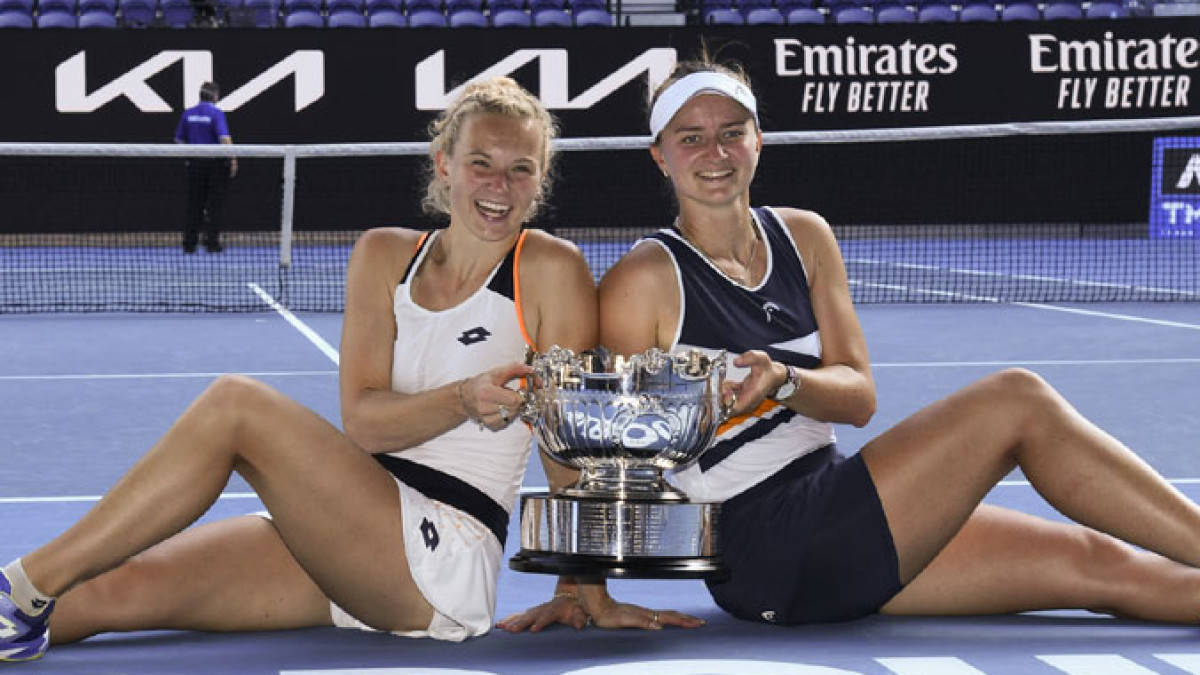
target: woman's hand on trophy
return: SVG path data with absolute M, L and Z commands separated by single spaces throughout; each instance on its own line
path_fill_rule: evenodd
M 530 367 L 520 362 L 514 362 L 484 372 L 472 377 L 459 381 L 456 386 L 456 394 L 460 405 L 467 418 L 475 422 L 481 430 L 485 428 L 496 431 L 506 428 L 519 417 L 523 402 L 523 393 L 510 388 L 504 385 L 527 375 L 532 371 Z
M 782 364 L 773 361 L 766 352 L 759 350 L 751 350 L 732 358 L 732 366 L 749 369 L 749 374 L 740 382 L 724 381 L 722 388 L 722 403 L 728 407 L 728 416 L 736 416 L 752 412 L 760 406 L 763 400 L 775 392 L 787 377 L 787 368 Z
M 497 623 L 497 628 L 515 633 L 524 631 L 539 632 L 549 626 L 556 624 L 564 624 L 579 630 L 589 624 L 590 620 L 582 606 L 577 595 L 569 593 L 561 593 L 555 595 L 551 600 L 505 618 Z

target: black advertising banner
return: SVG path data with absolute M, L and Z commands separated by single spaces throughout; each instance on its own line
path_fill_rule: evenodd
M 539 95 L 562 120 L 564 137 L 645 134 L 645 83 L 663 78 L 676 60 L 697 55 L 703 42 L 720 57 L 744 63 L 753 78 L 766 131 L 972 124 L 1006 122 L 1182 116 L 1200 113 L 1193 84 L 1200 65 L 1200 19 L 1174 18 L 1112 21 L 789 27 L 588 29 L 295 31 L 238 29 L 137 32 L 136 40 L 126 31 L 9 32 L 0 44 L 0 57 L 6 65 L 3 141 L 169 142 L 179 112 L 195 99 L 199 83 L 212 78 L 220 83 L 235 140 L 246 143 L 290 143 L 423 140 L 426 124 L 467 78 L 509 73 Z

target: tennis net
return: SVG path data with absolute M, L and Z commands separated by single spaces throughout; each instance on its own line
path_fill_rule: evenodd
M 1200 301 L 1200 137 L 1197 117 L 1133 121 L 1039 123 L 907 129 L 769 133 L 752 192 L 755 203 L 813 208 L 830 220 L 840 241 L 856 302 L 993 302 Z M 341 311 L 345 268 L 351 246 L 363 229 L 380 225 L 439 226 L 417 209 L 425 183 L 423 142 L 373 144 L 204 146 L 37 144 L 0 144 L 0 252 L 0 312 L 89 311 L 260 311 L 276 304 L 303 311 Z M 640 236 L 669 223 L 674 209 L 668 188 L 647 157 L 645 137 L 562 138 L 556 188 L 535 224 L 577 242 L 598 279 Z M 241 170 L 231 186 L 221 222 L 224 252 L 185 254 L 180 247 L 186 188 L 184 157 L 238 155 Z

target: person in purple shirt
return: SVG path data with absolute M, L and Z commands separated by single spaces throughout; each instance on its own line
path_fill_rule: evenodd
M 204 246 L 209 253 L 219 253 L 223 248 L 219 240 L 219 217 L 229 179 L 237 174 L 237 159 L 195 157 L 187 159 L 188 194 L 183 243 L 184 253 L 193 253 L 196 249 L 201 229 L 204 230 Z M 204 82 L 199 91 L 200 103 L 184 111 L 176 128 L 174 139 L 176 143 L 199 144 L 233 144 L 223 111 L 216 106 L 219 96 L 219 86 L 214 82 Z

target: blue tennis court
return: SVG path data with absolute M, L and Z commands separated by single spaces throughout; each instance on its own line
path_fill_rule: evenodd
M 843 624 L 785 628 L 741 622 L 720 612 L 699 581 L 621 581 L 612 583 L 614 596 L 656 608 L 676 608 L 706 618 L 708 626 L 694 631 L 622 632 L 557 628 L 540 635 L 493 633 L 458 645 L 332 629 L 229 635 L 180 632 L 111 634 L 52 649 L 44 660 L 21 666 L 30 672 L 77 673 L 526 673 L 610 675 L 638 673 L 879 673 L 908 674 L 1045 673 L 1200 673 L 1200 628 L 1155 625 L 1067 610 L 992 617 L 922 618 L 875 617 Z M 193 397 L 221 372 L 251 373 L 338 423 L 336 355 L 340 314 L 269 312 L 245 314 L 41 314 L 0 316 L 4 358 L 0 374 L 0 424 L 8 434 L 0 473 L 1 559 L 10 560 L 38 545 L 78 518 L 167 427 Z M 1200 498 L 1200 434 L 1195 383 L 1200 380 L 1200 304 L 1184 303 L 897 305 L 860 306 L 879 391 L 878 413 L 865 429 L 839 429 L 839 445 L 850 451 L 924 404 L 991 371 L 1014 365 L 1034 369 L 1057 387 L 1085 414 L 1132 447 L 1194 500 Z M 553 578 L 502 571 L 497 616 L 504 616 L 549 597 Z M 1056 518 L 1019 475 L 1013 475 L 988 496 L 992 502 Z M 261 505 L 236 478 L 206 518 L 251 512 Z M 536 463 L 525 477 L 529 488 L 546 484 Z M 513 519 L 507 554 L 514 554 L 518 540 Z

